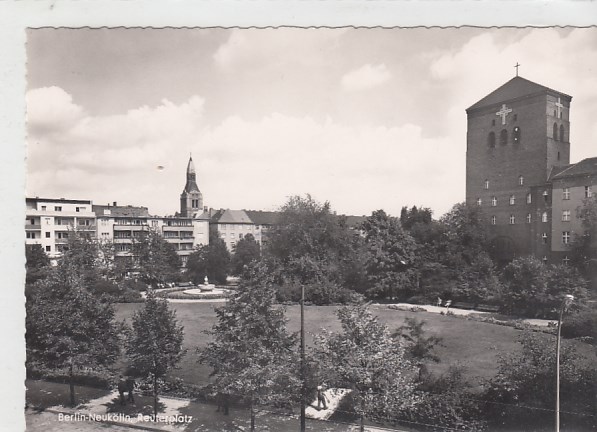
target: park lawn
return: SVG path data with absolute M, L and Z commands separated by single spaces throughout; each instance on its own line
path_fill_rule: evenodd
M 517 340 L 520 331 L 510 327 L 480 322 L 426 312 L 415 312 L 394 310 L 382 305 L 370 307 L 380 320 L 386 323 L 392 331 L 401 325 L 407 317 L 415 317 L 426 322 L 426 327 L 429 335 L 435 335 L 443 338 L 443 345 L 436 350 L 442 361 L 437 365 L 431 365 L 430 369 L 437 373 L 445 372 L 451 365 L 462 365 L 465 369 L 465 375 L 474 383 L 480 383 L 483 379 L 493 377 L 497 370 L 497 358 L 500 353 L 512 353 L 520 349 Z M 210 368 L 197 363 L 196 347 L 202 347 L 210 340 L 210 336 L 205 334 L 204 330 L 209 330 L 216 321 L 214 308 L 223 305 L 218 303 L 170 303 L 171 307 L 175 310 L 179 321 L 184 326 L 185 334 L 184 346 L 189 350 L 180 364 L 180 368 L 171 374 L 189 383 L 202 386 L 209 382 Z M 336 306 L 305 306 L 305 317 L 307 337 L 306 343 L 309 347 L 313 341 L 313 334 L 324 328 L 330 331 L 340 331 L 340 324 L 335 315 Z M 300 324 L 300 306 L 287 306 L 288 330 L 298 332 Z M 118 304 L 117 309 L 117 318 L 129 321 L 131 314 L 142 304 Z

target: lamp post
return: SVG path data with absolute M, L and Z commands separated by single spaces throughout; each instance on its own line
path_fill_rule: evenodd
M 555 409 L 556 415 L 556 420 L 555 431 L 558 432 L 560 431 L 560 357 L 561 335 L 561 329 L 563 314 L 564 312 L 574 299 L 574 295 L 567 294 L 564 298 L 561 305 L 558 322 L 557 340 L 556 353 L 556 405 Z
M 306 403 L 305 368 L 305 337 L 304 314 L 304 310 L 305 294 L 304 285 L 301 284 L 300 318 L 300 365 L 301 387 L 301 402 L 300 425 L 300 431 L 305 432 L 306 428 Z

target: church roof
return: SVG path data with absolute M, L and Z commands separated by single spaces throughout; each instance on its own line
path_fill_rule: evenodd
M 555 180 L 571 177 L 591 175 L 597 175 L 597 157 L 583 159 L 579 162 L 571 165 L 562 171 L 552 176 L 552 179 Z
M 468 108 L 466 111 L 474 110 L 478 108 L 502 103 L 510 100 L 532 95 L 544 93 L 553 93 L 562 96 L 570 100 L 573 98 L 568 95 L 539 84 L 533 82 L 519 76 L 516 76 Z

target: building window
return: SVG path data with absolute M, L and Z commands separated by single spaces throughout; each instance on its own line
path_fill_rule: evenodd
M 497 198 L 494 196 L 493 196 L 491 201 L 491 205 L 494 207 L 498 206 L 497 205 Z
M 76 212 L 80 212 L 80 207 L 76 207 Z
M 46 211 L 46 207 L 47 208 L 44 204 L 44 206 L 41 206 L 41 210 L 44 211 Z
M 548 216 L 547 212 L 543 212 L 542 215 L 542 222 L 548 222 Z
M 560 125 L 559 132 L 559 139 L 561 142 L 565 142 L 565 129 L 563 125 Z
M 571 212 L 570 210 L 569 210 L 563 210 L 562 213 L 562 221 L 568 222 L 569 220 L 570 222 Z
M 531 204 L 532 202 L 532 194 L 530 193 L 528 193 L 526 197 L 526 200 L 527 204 Z
M 528 213 L 526 217 L 526 219 L 527 223 L 531 223 L 532 219 L 532 217 L 531 213 Z
M 482 205 L 482 200 L 483 199 L 479 198 L 477 200 L 477 205 L 480 206 Z
M 547 204 L 549 197 L 549 193 L 546 189 L 543 193 L 544 202 L 546 202 Z
M 563 188 L 563 200 L 569 200 L 570 198 L 570 192 L 569 188 Z
M 509 204 L 511 205 L 515 205 L 515 201 L 516 201 L 515 195 L 511 195 L 509 199 Z
M 552 136 L 555 141 L 559 140 L 558 139 L 558 127 L 556 123 L 553 124 L 553 129 Z
M 563 259 L 562 261 L 565 266 L 568 266 L 570 260 L 568 256 L 566 255 Z
M 569 244 L 570 240 L 570 231 L 563 231 L 562 234 L 562 243 L 565 244 Z
M 507 145 L 508 141 L 508 133 L 506 129 L 503 129 L 500 133 L 500 144 L 503 146 Z
M 59 212 L 62 211 L 62 207 L 60 206 L 55 206 L 54 208 L 54 212 L 55 211 Z
M 493 148 L 495 147 L 495 143 L 496 139 L 495 137 L 495 133 L 493 131 L 489 133 L 488 138 L 488 147 Z
M 518 183 L 520 186 L 524 185 L 524 178 L 521 174 L 518 178 Z
M 46 252 L 51 252 L 51 245 L 50 247 L 49 245 L 45 247 Z
M 592 193 L 591 186 L 585 186 L 584 190 L 584 194 L 585 198 L 590 198 L 592 197 Z
M 29 239 L 35 239 L 36 237 L 35 238 L 35 233 L 33 232 L 27 232 L 26 234 L 26 238 Z
M 484 183 L 484 189 L 488 190 L 489 188 L 489 180 L 486 179 Z
M 520 126 L 519 128 L 518 126 L 513 129 L 513 143 L 515 144 L 519 144 L 521 139 L 521 133 Z
M 547 233 L 544 232 L 541 237 L 542 237 L 542 242 L 543 244 L 547 244 L 548 242 L 548 237 Z
M 46 238 L 50 238 L 50 232 L 46 232 L 45 235 Z
M 496 216 L 492 216 L 491 219 L 491 223 L 492 225 L 496 225 Z
M 510 215 L 509 219 L 509 223 L 512 225 L 515 224 L 515 217 L 514 215 Z

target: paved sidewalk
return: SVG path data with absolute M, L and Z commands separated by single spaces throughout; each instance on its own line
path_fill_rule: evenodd
M 231 407 L 229 415 L 225 416 L 216 410 L 216 406 L 183 399 L 161 396 L 159 400 L 159 421 L 155 422 L 149 418 L 153 411 L 153 397 L 135 395 L 135 404 L 121 405 L 117 391 L 108 391 L 78 386 L 76 390 L 82 403 L 75 408 L 57 405 L 57 401 L 67 403 L 68 385 L 31 380 L 28 384 L 28 400 L 31 406 L 40 406 L 43 400 L 49 400 L 51 405 L 43 406 L 45 411 L 37 412 L 30 408 L 26 411 L 27 432 L 72 432 L 113 430 L 118 432 L 138 430 L 146 430 L 164 432 L 228 432 L 249 431 L 250 419 L 248 410 Z M 298 412 L 284 414 L 260 410 L 256 418 L 256 427 L 257 431 L 280 432 L 297 430 L 299 426 Z M 307 419 L 307 431 L 316 432 L 343 432 L 358 430 L 357 426 L 323 420 Z M 369 432 L 389 431 L 389 429 L 366 427 Z
M 386 304 L 374 303 L 373 306 L 382 307 L 395 308 L 399 310 L 409 311 L 413 308 L 419 308 L 431 313 L 435 313 L 439 314 L 443 312 L 445 314 L 448 309 L 452 314 L 460 316 L 475 315 L 480 315 L 493 316 L 497 314 L 490 312 L 480 311 L 469 309 L 461 309 L 450 307 L 449 309 L 444 306 L 426 305 L 420 305 L 404 303 Z M 557 324 L 557 321 L 540 319 L 521 319 L 511 318 L 510 321 L 519 321 L 531 325 L 541 327 L 549 327 Z M 500 321 L 509 321 L 503 319 Z

